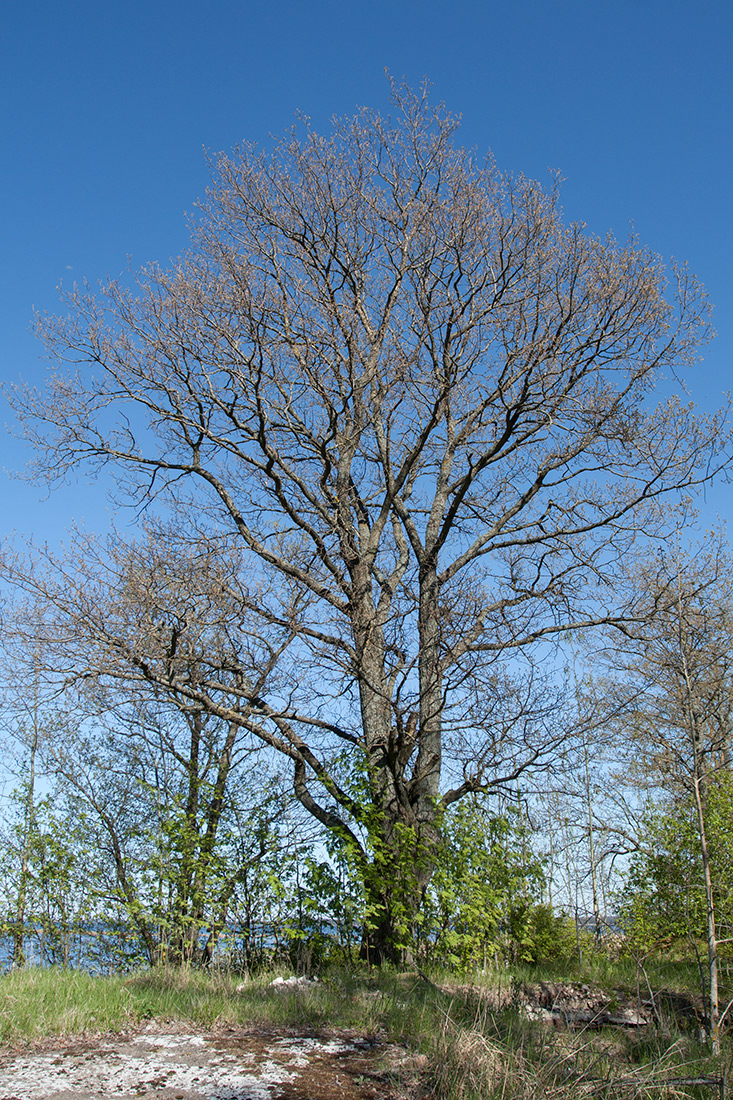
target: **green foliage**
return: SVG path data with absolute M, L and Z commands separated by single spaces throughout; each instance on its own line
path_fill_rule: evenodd
M 310 959 L 322 963 L 339 949 L 341 956 L 352 962 L 362 933 L 367 939 L 380 932 L 380 922 L 388 921 L 393 944 L 404 960 L 417 956 L 424 964 L 457 967 L 465 971 L 499 960 L 529 963 L 572 959 L 577 952 L 577 937 L 574 922 L 539 903 L 544 879 L 541 861 L 531 848 L 529 831 L 520 811 L 513 805 L 498 814 L 485 797 L 473 796 L 458 803 L 443 815 L 438 842 L 421 841 L 415 828 L 399 823 L 386 838 L 375 823 L 368 833 L 369 862 L 356 858 L 349 845 L 330 840 L 326 846 L 327 859 L 305 858 L 305 872 L 298 872 L 296 904 L 288 934 L 299 949 L 293 963 L 308 951 Z M 420 884 L 429 881 L 424 897 Z
M 543 878 L 540 860 L 532 851 L 528 829 L 516 807 L 497 812 L 488 799 L 473 795 L 450 808 L 427 837 L 406 823 L 387 823 L 375 810 L 360 823 L 364 852 L 348 839 L 332 835 L 316 848 L 312 837 L 299 841 L 296 825 L 283 816 L 280 792 L 252 807 L 245 798 L 225 802 L 214 848 L 206 850 L 205 830 L 197 827 L 174 783 L 160 788 L 124 773 L 124 781 L 137 797 L 115 800 L 117 775 L 113 775 L 98 806 L 59 776 L 52 791 L 35 803 L 23 919 L 32 959 L 48 963 L 91 966 L 103 970 L 178 961 L 225 965 L 251 973 L 281 958 L 300 971 L 320 969 L 335 959 L 355 964 L 365 942 L 370 962 L 379 960 L 376 944 L 390 942 L 397 953 L 380 959 L 396 962 L 417 958 L 424 962 L 469 969 L 498 959 L 529 963 L 570 954 L 566 924 L 539 904 Z M 16 792 L 14 816 L 6 828 L 3 932 L 10 936 L 18 910 L 20 853 L 27 824 L 23 816 L 25 793 Z M 350 777 L 355 796 L 366 781 L 362 773 Z
M 645 954 L 659 947 L 683 940 L 703 940 L 706 933 L 706 901 L 702 867 L 700 840 L 694 803 L 691 795 L 666 802 L 646 814 L 641 836 L 642 849 L 632 860 L 625 888 L 620 896 L 620 917 L 626 931 L 629 950 Z M 720 938 L 727 938 L 733 929 L 733 775 L 721 771 L 708 783 L 705 794 L 705 815 L 718 927 Z
M 363 886 L 346 851 L 329 837 L 326 847 L 329 858 L 319 860 L 309 855 L 305 859 L 305 868 L 299 891 L 300 899 L 299 904 L 310 916 L 309 937 L 317 946 L 321 960 L 339 956 L 352 964 L 355 960 L 355 949 L 361 937 L 364 923 L 365 905 Z M 302 915 L 300 919 L 301 933 L 305 930 Z
M 371 860 L 364 872 L 365 899 L 364 922 L 366 933 L 380 935 L 386 928 L 395 957 L 401 953 L 403 957 L 413 949 L 425 920 L 424 909 L 421 905 L 422 888 L 420 883 L 428 880 L 435 856 L 433 845 L 420 836 L 416 828 L 399 821 L 392 825 L 387 836 L 380 830 L 373 830 L 370 836 Z
M 421 940 L 424 954 L 465 970 L 478 965 L 484 965 L 499 956 L 527 962 L 538 957 L 540 940 L 547 941 L 540 918 L 535 913 L 543 881 L 541 862 L 530 848 L 528 830 L 518 809 L 510 807 L 501 815 L 494 812 L 484 797 L 473 796 L 460 802 L 445 814 L 436 868 L 427 894 Z
M 31 955 L 44 963 L 68 965 L 77 962 L 86 928 L 100 918 L 102 908 L 106 909 L 106 882 L 98 848 L 94 841 L 93 823 L 80 805 L 58 803 L 48 794 L 35 801 L 30 818 L 27 813 L 27 791 L 22 787 L 11 793 L 7 809 L 9 821 L 3 840 L 3 861 L 5 865 L 2 930 L 5 935 L 17 933 L 19 893 L 23 892 L 23 934 L 31 943 Z
M 524 919 L 523 935 L 518 940 L 519 949 L 517 953 L 518 960 L 534 965 L 549 963 L 565 963 L 578 958 L 578 931 L 574 920 L 564 913 L 555 913 L 550 905 L 543 904 L 529 906 Z M 583 937 L 587 942 L 590 938 L 586 932 Z
M 341 941 L 348 955 L 352 954 L 356 937 L 363 939 L 364 950 L 371 961 L 386 961 L 380 952 L 387 944 L 389 961 L 404 959 L 413 951 L 424 917 L 421 907 L 425 887 L 430 877 L 436 855 L 435 830 L 430 826 L 424 829 L 403 820 L 395 820 L 380 807 L 380 797 L 373 788 L 374 781 L 366 754 L 343 753 L 331 763 L 341 786 L 360 808 L 355 834 L 334 832 L 324 840 L 329 860 L 319 864 L 320 884 L 316 891 L 327 906 L 335 928 L 341 929 L 346 938 Z
M 89 967 L 93 970 L 126 969 L 180 956 L 180 943 L 191 943 L 194 959 L 210 938 L 213 954 L 242 969 L 262 964 L 280 949 L 286 955 L 289 943 L 286 928 L 296 908 L 294 860 L 286 855 L 277 815 L 276 795 L 247 811 L 244 801 L 220 823 L 217 847 L 202 860 L 202 839 L 185 814 L 163 804 L 162 793 L 138 784 L 139 796 L 115 807 L 116 817 L 107 814 L 106 824 L 85 799 L 58 776 L 53 787 L 35 801 L 30 826 L 26 813 L 27 792 L 21 788 L 4 801 L 5 825 L 0 840 L 3 871 L 0 904 L 0 934 L 9 939 L 21 932 L 27 957 L 32 962 Z

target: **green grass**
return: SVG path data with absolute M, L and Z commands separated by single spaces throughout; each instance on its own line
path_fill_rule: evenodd
M 56 969 L 30 968 L 5 975 L 0 979 L 0 1041 L 9 1042 L 35 1039 L 49 1035 L 66 1035 L 120 1029 L 130 1017 L 131 997 L 122 979 L 118 977 L 99 979 L 80 971 L 63 971 Z
M 669 1014 L 638 1034 L 612 1029 L 592 1032 L 559 1031 L 527 1018 L 516 1004 L 501 1007 L 484 993 L 487 986 L 516 989 L 522 981 L 554 980 L 597 981 L 605 987 L 634 989 L 636 977 L 634 968 L 598 964 L 572 973 L 518 969 L 477 976 L 434 975 L 434 986 L 413 973 L 331 969 L 317 985 L 286 990 L 271 987 L 272 973 L 244 980 L 236 976 L 188 970 L 160 969 L 129 976 L 93 977 L 78 971 L 27 969 L 0 977 L 0 1042 L 17 1045 L 50 1035 L 74 1035 L 126 1030 L 149 1019 L 178 1020 L 200 1027 L 231 1025 L 310 1029 L 341 1028 L 368 1035 L 380 1035 L 405 1044 L 422 1059 L 422 1087 L 441 1100 L 592 1100 L 663 1100 L 676 1096 L 709 1098 L 710 1089 L 663 1089 L 662 1082 L 676 1076 L 719 1075 L 722 1063 L 712 1061 L 695 1036 Z M 667 965 L 649 976 L 657 986 L 684 991 L 689 974 Z
M 665 988 L 698 992 L 700 985 L 699 971 L 691 961 L 672 958 L 654 958 L 644 961 L 643 968 L 630 956 L 614 958 L 602 951 L 588 951 L 581 962 L 545 963 L 534 967 L 518 965 L 511 968 L 511 974 L 518 979 L 534 982 L 540 980 L 585 982 L 605 987 L 635 989 L 638 981 L 645 986 L 645 974 L 654 990 Z M 721 981 L 726 982 L 726 976 L 721 973 Z
M 0 1041 L 11 1043 L 52 1035 L 66 1035 L 121 1030 L 151 1018 L 183 1020 L 202 1027 L 224 1024 L 314 1028 L 339 1027 L 374 1033 L 386 1031 L 398 1041 L 417 1041 L 424 1028 L 426 1014 L 435 1012 L 435 993 L 417 976 L 380 975 L 379 979 L 338 971 L 312 987 L 284 990 L 270 987 L 273 973 L 246 980 L 234 976 L 183 969 L 158 969 L 130 976 L 93 977 L 81 971 L 29 968 L 0 976 Z

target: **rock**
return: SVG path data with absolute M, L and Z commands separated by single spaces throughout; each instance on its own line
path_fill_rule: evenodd
M 299 977 L 293 976 L 286 978 L 279 976 L 274 979 L 269 983 L 269 987 L 291 988 L 314 985 L 318 983 L 318 977 L 309 978 L 304 975 Z
M 623 1008 L 610 1015 L 602 1022 L 607 1022 L 613 1025 L 630 1027 L 643 1026 L 647 1025 L 649 1021 L 648 1017 L 644 1014 L 633 1008 Z
M 536 986 L 524 986 L 519 992 L 520 1000 L 524 1002 L 524 1014 L 532 1019 L 553 1022 L 556 1026 L 594 1028 L 603 1026 L 630 1027 L 642 1027 L 649 1024 L 652 1014 L 639 1005 L 636 999 L 616 991 L 612 993 L 581 983 L 543 982 Z
M 524 1015 L 528 1018 L 534 1020 L 541 1020 L 544 1022 L 552 1022 L 555 1018 L 555 1014 L 546 1008 L 534 1004 L 528 1003 L 523 1006 Z

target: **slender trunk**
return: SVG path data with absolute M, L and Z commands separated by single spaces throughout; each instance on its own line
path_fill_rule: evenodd
M 161 961 L 161 943 L 156 941 L 145 916 L 143 907 L 129 878 L 124 854 L 114 822 L 110 815 L 97 806 L 95 807 L 106 830 L 110 841 L 117 881 L 123 901 L 127 918 L 133 922 L 144 944 L 150 964 L 154 965 Z
M 21 866 L 13 934 L 12 967 L 21 968 L 25 963 L 24 943 L 27 896 L 30 877 L 30 863 L 35 821 L 34 791 L 35 787 L 35 764 L 38 745 L 38 724 L 34 721 L 30 752 L 28 782 L 24 808 L 24 820 L 22 841 Z
M 585 776 L 585 789 L 588 826 L 588 839 L 592 894 L 592 902 L 594 922 L 594 937 L 597 943 L 601 937 L 601 922 L 598 895 L 597 872 L 595 854 L 595 843 L 590 774 L 587 743 L 584 735 L 583 741 Z
M 706 833 L 704 803 L 699 774 L 695 774 L 693 785 L 700 840 L 706 902 L 706 924 L 708 955 L 709 1016 L 709 1029 L 711 1049 L 714 1055 L 720 1054 L 719 1017 L 718 964 L 716 922 L 712 876 Z
M 554 828 L 555 822 L 553 817 L 552 806 L 548 799 L 548 842 L 549 846 L 548 855 L 547 894 L 549 908 L 552 910 L 553 906 L 553 890 L 555 871 L 555 861 Z
M 189 757 L 186 763 L 187 781 L 186 801 L 182 822 L 178 824 L 174 841 L 179 850 L 179 861 L 175 879 L 175 895 L 171 935 L 171 949 L 169 959 L 173 964 L 191 963 L 198 931 L 194 927 L 195 914 L 191 911 L 195 906 L 195 898 L 192 898 L 194 876 L 196 872 L 199 839 L 198 824 L 200 788 L 199 759 L 203 720 L 202 713 L 196 713 L 188 717 L 189 733 Z
M 680 609 L 679 639 L 686 693 L 687 715 L 691 740 L 693 765 L 692 784 L 698 823 L 706 903 L 706 929 L 708 953 L 708 1014 L 709 1038 L 712 1055 L 720 1054 L 720 1043 L 717 936 L 713 885 L 706 827 L 704 785 L 704 766 L 702 746 L 694 689 L 687 658 L 687 651 L 682 632 L 682 617 Z
M 193 958 L 198 943 L 199 933 L 204 926 L 207 908 L 210 900 L 208 896 L 210 868 L 216 844 L 219 826 L 224 808 L 224 797 L 232 762 L 232 756 L 237 735 L 238 727 L 232 722 L 228 729 L 224 745 L 218 759 L 216 781 L 210 798 L 202 815 L 205 825 L 205 831 L 199 843 L 198 820 L 188 821 L 188 830 L 199 846 L 194 863 L 194 870 L 191 888 L 191 910 L 189 916 L 188 950 L 189 958 Z M 209 934 L 202 950 L 202 961 L 209 962 L 218 934 Z

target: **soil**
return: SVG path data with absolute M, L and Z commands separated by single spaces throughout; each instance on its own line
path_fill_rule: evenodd
M 137 1032 L 86 1039 L 47 1041 L 27 1051 L 0 1054 L 0 1100 L 225 1100 L 401 1100 L 407 1095 L 406 1079 L 414 1069 L 404 1048 L 380 1040 L 333 1032 L 291 1033 L 235 1028 L 207 1031 L 189 1029 L 173 1024 L 152 1023 Z

